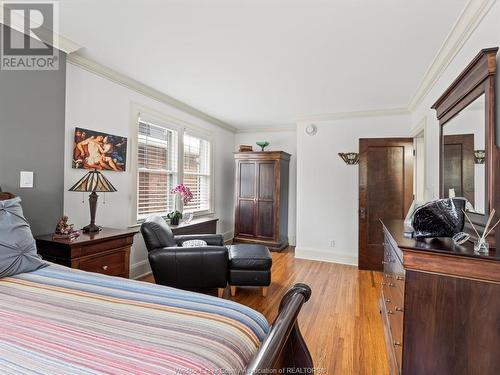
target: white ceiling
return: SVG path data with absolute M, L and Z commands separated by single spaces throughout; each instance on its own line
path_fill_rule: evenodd
M 465 0 L 217 0 L 60 0 L 60 33 L 85 47 L 79 53 L 190 105 L 238 128 L 291 126 L 297 119 L 317 114 L 393 108 L 406 108 L 426 71 L 465 5 Z

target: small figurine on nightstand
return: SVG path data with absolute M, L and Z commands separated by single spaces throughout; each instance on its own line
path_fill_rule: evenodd
M 74 225 L 68 223 L 69 218 L 65 214 L 59 221 L 55 230 L 55 232 L 53 236 L 53 239 L 67 239 L 72 240 L 78 237 L 79 237 L 80 233 L 79 232 L 74 230 Z

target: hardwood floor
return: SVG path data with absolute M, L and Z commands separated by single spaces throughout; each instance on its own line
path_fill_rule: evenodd
M 273 253 L 272 283 L 269 288 L 267 297 L 263 297 L 259 288 L 238 288 L 236 296 L 232 298 L 227 287 L 223 297 L 241 303 L 261 312 L 271 323 L 274 319 L 282 296 L 291 285 L 298 282 L 304 282 L 312 288 L 312 298 L 304 306 L 299 317 L 300 327 L 311 352 L 315 366 L 322 374 L 335 375 L 388 374 L 388 369 L 383 330 L 378 307 L 378 298 L 380 294 L 381 273 L 368 271 L 359 271 L 356 267 L 323 262 L 295 259 L 292 247 L 280 253 Z M 153 278 L 149 276 L 143 280 L 152 282 Z

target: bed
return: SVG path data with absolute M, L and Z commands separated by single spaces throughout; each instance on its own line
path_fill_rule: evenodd
M 298 283 L 283 297 L 279 314 L 271 327 L 261 314 L 249 308 L 231 301 L 153 284 L 96 274 L 52 264 L 36 271 L 0 279 L 0 374 L 11 374 L 222 374 L 253 373 L 277 369 L 295 373 L 312 369 L 312 360 L 298 328 L 297 317 L 301 307 L 310 297 L 310 288 Z

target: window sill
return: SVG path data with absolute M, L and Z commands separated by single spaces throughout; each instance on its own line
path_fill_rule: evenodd
M 193 213 L 193 220 L 200 219 L 208 218 L 213 217 L 215 218 L 215 212 L 213 211 L 203 211 L 205 212 L 201 212 Z M 143 220 L 136 223 L 133 223 L 128 226 L 128 228 L 137 228 L 141 226 L 144 221 L 145 220 Z M 168 221 L 167 217 L 165 216 L 161 216 L 167 221 Z

